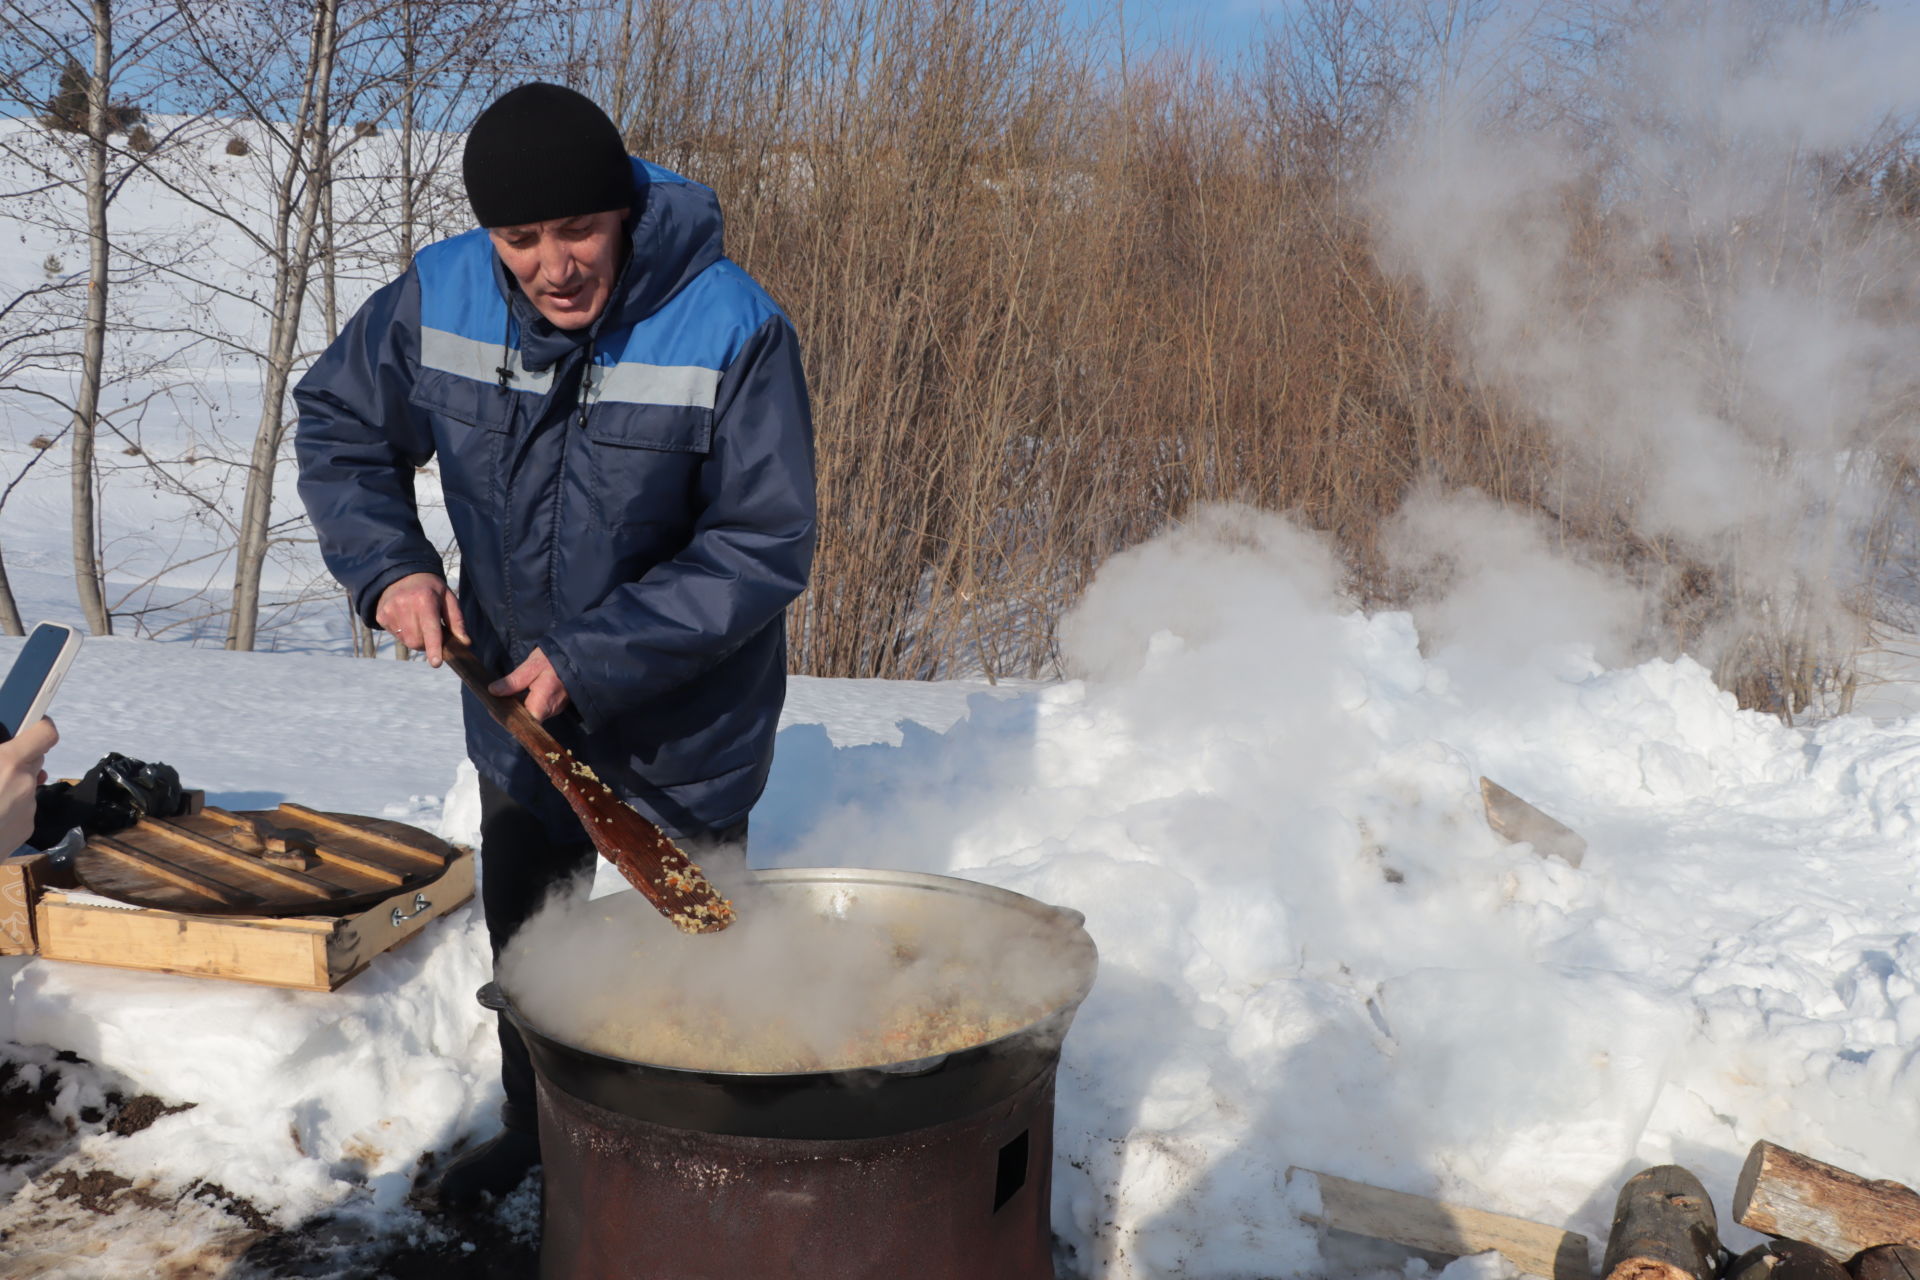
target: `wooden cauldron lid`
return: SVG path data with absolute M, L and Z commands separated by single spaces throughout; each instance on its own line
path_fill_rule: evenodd
M 143 818 L 136 826 L 110 836 L 93 836 L 75 858 L 76 876 L 87 891 L 133 905 L 194 914 L 280 916 L 349 914 L 436 881 L 457 853 L 453 846 L 417 828 L 382 819 L 317 811 L 287 802 L 276 809 L 232 813 L 212 807 L 170 819 Z

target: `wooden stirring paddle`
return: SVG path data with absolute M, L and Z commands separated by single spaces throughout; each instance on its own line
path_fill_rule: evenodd
M 448 632 L 441 638 L 445 660 L 498 723 L 508 730 L 542 768 L 573 809 L 599 852 L 664 916 L 686 933 L 707 933 L 725 929 L 737 917 L 730 901 L 719 896 L 701 871 L 656 825 L 625 803 L 588 767 L 555 740 L 518 699 L 505 699 L 488 692 L 492 679 L 467 647 Z

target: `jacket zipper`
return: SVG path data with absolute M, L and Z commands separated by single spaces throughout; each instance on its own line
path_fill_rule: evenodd
M 559 533 L 564 516 L 566 482 L 573 446 L 570 433 L 562 430 L 560 442 L 561 453 L 559 471 L 554 491 L 547 578 L 548 614 L 556 620 L 559 616 L 559 602 L 557 586 L 560 539 Z M 576 388 L 577 422 L 583 435 L 587 424 L 588 399 L 593 377 L 594 338 L 591 331 L 583 347 L 584 361 Z M 591 475 L 587 487 L 591 503 Z
M 509 300 L 504 326 L 501 363 L 497 370 L 501 392 L 505 399 L 507 433 L 504 449 L 499 441 L 494 443 L 497 473 L 496 480 L 500 487 L 502 515 L 498 536 L 503 601 L 505 612 L 505 643 L 509 669 L 517 665 L 517 624 L 509 543 L 510 531 L 513 527 L 511 474 L 514 463 L 518 398 L 508 385 L 514 378 L 511 355 L 515 324 Z

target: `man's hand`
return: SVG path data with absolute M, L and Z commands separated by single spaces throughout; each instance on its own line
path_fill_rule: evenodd
M 525 707 L 536 720 L 544 721 L 564 709 L 569 700 L 567 691 L 548 659 L 540 649 L 535 648 L 519 667 L 489 686 L 489 692 L 501 697 L 511 697 L 525 691 Z
M 43 718 L 23 730 L 19 736 L 0 745 L 0 850 L 9 853 L 26 843 L 34 830 L 36 789 L 46 776 L 43 769 L 45 754 L 58 742 L 58 733 L 51 719 Z
M 455 595 L 442 578 L 434 573 L 422 572 L 401 577 L 384 589 L 376 606 L 375 620 L 402 644 L 413 650 L 424 651 L 431 666 L 438 667 L 442 661 L 442 631 L 444 626 L 463 643 L 470 643 Z

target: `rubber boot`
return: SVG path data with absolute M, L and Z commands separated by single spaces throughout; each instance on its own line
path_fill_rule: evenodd
M 466 1151 L 449 1163 L 433 1187 L 433 1194 L 443 1208 L 454 1210 L 470 1209 L 478 1205 L 483 1195 L 502 1197 L 518 1188 L 540 1161 L 539 1143 L 535 1134 L 516 1128 L 507 1128 L 493 1138 Z

